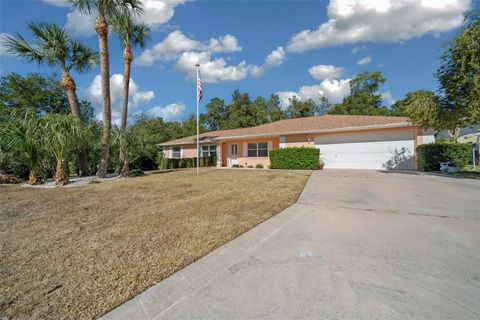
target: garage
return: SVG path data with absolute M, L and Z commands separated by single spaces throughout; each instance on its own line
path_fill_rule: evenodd
M 378 169 L 401 170 L 413 170 L 416 168 L 415 161 L 415 148 L 414 131 L 410 130 L 404 130 L 402 131 L 385 131 L 362 133 L 348 134 L 320 135 L 315 138 L 315 146 L 320 149 L 320 158 L 324 161 L 326 169 L 331 168 L 354 169 Z

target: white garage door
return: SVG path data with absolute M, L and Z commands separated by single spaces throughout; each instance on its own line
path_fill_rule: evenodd
M 391 131 L 393 132 L 354 134 L 342 134 L 327 136 L 318 136 L 315 140 L 316 147 L 320 149 L 320 158 L 325 162 L 325 168 L 373 169 L 389 169 L 393 170 L 410 169 L 415 169 L 414 146 L 415 148 L 413 131 Z

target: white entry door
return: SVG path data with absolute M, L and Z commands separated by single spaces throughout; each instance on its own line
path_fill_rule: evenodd
M 229 156 L 230 166 L 234 165 L 238 165 L 238 145 L 236 144 L 231 144 L 230 147 Z
M 320 158 L 325 162 L 325 168 L 366 169 L 406 169 L 410 170 L 415 169 L 414 133 L 410 130 L 405 131 L 398 131 L 367 133 L 347 134 L 342 134 L 327 136 L 320 136 L 316 137 L 315 142 L 316 147 L 320 149 Z

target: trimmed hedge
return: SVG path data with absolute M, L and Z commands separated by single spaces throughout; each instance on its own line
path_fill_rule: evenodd
M 192 168 L 196 166 L 196 158 L 183 158 L 177 159 L 161 158 L 159 161 L 159 169 L 164 170 L 170 169 L 185 168 Z M 213 157 L 200 157 L 199 162 L 199 167 L 205 167 L 216 166 L 216 157 L 212 156 Z
M 270 169 L 292 169 L 311 170 L 315 170 L 319 168 L 319 161 L 320 151 L 318 148 L 304 147 L 291 147 L 287 148 L 283 148 L 270 151 L 269 155 L 270 159 Z
M 417 147 L 417 165 L 419 170 L 424 171 L 440 171 L 440 162 L 447 162 L 451 161 L 461 168 L 469 164 L 471 160 L 471 146 L 467 144 L 459 144 L 442 142 L 440 143 L 436 143 L 424 144 Z

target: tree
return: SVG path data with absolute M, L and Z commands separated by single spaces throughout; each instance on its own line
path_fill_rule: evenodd
M 460 127 L 457 122 L 458 116 L 451 113 L 456 111 L 449 108 L 442 104 L 442 100 L 431 91 L 420 90 L 413 92 L 407 93 L 405 99 L 397 101 L 392 107 L 395 113 L 409 117 L 412 122 L 413 123 L 425 129 L 433 129 L 437 132 L 446 129 L 452 142 L 457 140 L 460 131 Z
M 25 110 L 13 110 L 8 116 L 8 120 L 3 122 L 0 128 L 0 142 L 1 152 L 7 154 L 9 158 L 14 159 L 22 164 L 27 166 L 29 170 L 29 175 L 28 184 L 37 184 L 41 182 L 40 173 L 40 165 L 45 150 L 43 140 L 42 141 L 44 123 L 34 109 L 27 109 Z
M 319 114 L 323 115 L 327 113 L 331 108 L 332 107 L 332 103 L 326 97 L 322 96 L 320 99 L 319 110 Z
M 272 122 L 281 120 L 285 118 L 285 116 L 284 112 L 280 106 L 280 100 L 277 94 L 272 94 L 267 102 L 267 113 L 268 121 L 266 122 Z
M 213 98 L 205 105 L 206 113 L 202 114 L 202 121 L 210 131 L 223 129 L 225 126 L 227 107 L 224 100 L 219 98 Z
M 150 28 L 142 23 L 135 23 L 130 12 L 125 12 L 114 18 L 111 23 L 115 33 L 117 33 L 121 41 L 123 48 L 124 65 L 123 86 L 123 95 L 121 121 L 121 129 L 124 133 L 127 125 L 129 90 L 131 67 L 131 65 L 133 58 L 131 48 L 138 46 L 144 48 L 146 40 L 150 32 Z M 128 162 L 125 164 L 127 160 L 125 156 L 126 150 L 126 143 L 122 143 L 122 138 L 126 138 L 125 134 L 120 135 L 119 158 L 120 164 L 120 172 L 128 172 Z M 126 170 L 122 167 L 127 166 Z
M 290 104 L 286 111 L 288 118 L 294 118 L 314 116 L 320 114 L 320 109 L 318 105 L 311 99 L 304 101 L 300 100 L 297 96 L 293 96 L 290 100 Z
M 389 109 L 381 106 L 382 100 L 381 94 L 378 94 L 379 86 L 384 83 L 386 79 L 383 76 L 380 71 L 370 72 L 366 71 L 357 75 L 349 82 L 350 86 L 350 95 L 343 99 L 342 103 L 334 105 L 328 112 L 328 114 L 362 115 L 392 115 Z
M 50 23 L 35 23 L 31 22 L 27 26 L 34 36 L 35 40 L 33 44 L 29 44 L 19 33 L 16 36 L 6 35 L 3 42 L 7 51 L 29 62 L 34 62 L 60 68 L 62 72 L 62 77 L 60 81 L 60 86 L 66 91 L 72 114 L 76 117 L 78 121 L 81 121 L 80 106 L 76 93 L 76 85 L 74 80 L 71 75 L 72 70 L 81 73 L 90 70 L 96 63 L 98 58 L 97 54 L 88 47 L 76 40 L 70 38 L 67 32 L 57 25 Z M 80 145 L 78 147 L 80 166 L 82 175 L 88 175 L 88 166 L 84 146 Z
M 451 42 L 447 43 L 446 49 L 444 53 L 441 57 L 441 65 L 435 74 L 440 84 L 440 88 L 439 92 L 445 110 L 449 112 L 452 118 L 450 122 L 455 123 L 460 127 L 470 124 L 475 124 L 480 122 L 480 14 L 467 16 L 463 27 Z
M 111 21 L 127 13 L 138 14 L 142 12 L 140 0 L 73 0 L 73 5 L 80 13 L 95 16 L 95 30 L 98 36 L 99 44 L 100 58 L 101 78 L 103 101 L 103 122 L 102 149 L 101 160 L 99 164 L 97 173 L 98 177 L 103 178 L 107 176 L 110 144 L 111 126 L 111 108 L 110 85 L 109 57 L 108 44 L 108 21 Z
M 232 95 L 232 101 L 228 108 L 227 117 L 228 121 L 227 121 L 225 129 L 243 128 L 248 127 L 254 126 L 257 124 L 256 113 L 251 107 L 251 102 L 250 97 L 248 93 L 242 93 L 238 90 L 235 90 Z
M 66 113 L 70 112 L 70 106 L 65 91 L 59 86 L 59 82 L 55 75 L 51 75 L 47 77 L 33 73 L 23 77 L 15 73 L 11 73 L 0 77 L 0 123 L 2 117 L 6 117 L 10 114 L 12 110 L 23 110 L 32 109 L 36 114 L 55 113 Z
M 75 148 L 75 142 L 81 139 L 82 129 L 77 119 L 71 115 L 49 114 L 42 117 L 43 127 L 43 139 L 45 140 L 44 145 L 54 156 L 56 161 L 56 166 L 54 178 L 56 185 L 62 186 L 69 183 L 69 179 L 68 172 L 66 168 L 66 157 L 69 152 Z

